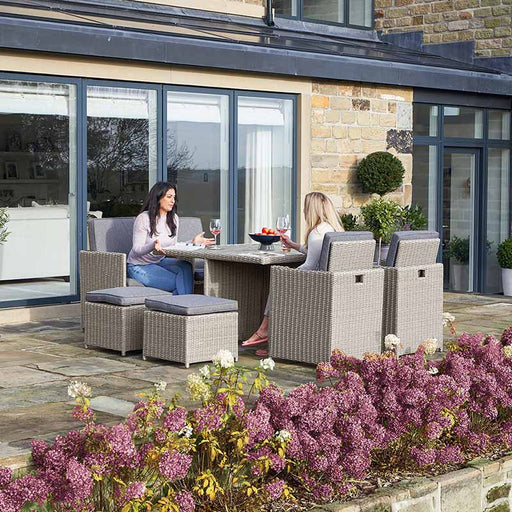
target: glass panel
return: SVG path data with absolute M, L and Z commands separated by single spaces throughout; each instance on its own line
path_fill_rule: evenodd
M 307 18 L 338 23 L 344 23 L 344 0 L 303 0 L 303 14 L 304 18 Z
M 274 98 L 240 97 L 238 101 L 238 242 L 251 242 L 248 233 L 261 232 L 263 227 L 275 228 L 277 217 L 288 214 L 292 218 L 293 126 L 293 101 Z
M 372 0 L 349 0 L 349 24 L 354 25 L 372 28 Z
M 21 81 L 0 81 L 0 207 L 4 208 L 9 217 L 6 227 L 9 233 L 4 243 L 0 247 L 0 301 L 43 298 L 72 295 L 77 293 L 76 272 L 76 102 L 76 87 L 72 85 Z
M 91 214 L 98 217 L 134 216 L 138 214 L 149 187 L 156 181 L 157 165 L 157 92 L 153 90 L 90 86 L 87 89 L 87 185 Z
M 502 140 L 510 140 L 510 112 L 506 111 L 492 110 L 489 113 L 489 139 Z
M 413 157 L 412 204 L 421 206 L 424 214 L 428 217 L 428 229 L 433 230 L 437 229 L 436 209 L 437 201 L 437 146 L 414 146 Z
M 438 108 L 436 105 L 413 104 L 413 125 L 414 135 L 419 136 L 437 136 Z
M 471 108 L 446 106 L 444 108 L 444 134 L 446 137 L 469 138 L 482 138 L 483 134 L 483 111 Z
M 298 16 L 297 4 L 298 0 L 275 0 L 273 5 L 276 13 L 288 16 Z
M 228 239 L 229 173 L 229 95 L 176 92 L 167 93 L 167 170 L 169 182 L 177 184 L 178 198 L 178 211 L 181 216 L 197 216 L 201 218 L 203 229 L 208 232 L 210 219 L 220 217 L 223 229 L 220 236 L 220 243 L 226 243 Z
M 501 279 L 501 271 L 497 262 L 496 253 L 499 244 L 509 236 L 510 196 L 510 150 L 506 149 L 490 148 L 488 155 L 488 181 L 487 204 L 487 245 L 485 293 L 498 293 L 502 292 Z
M 443 177 L 443 260 L 445 272 L 445 287 L 453 291 L 473 291 L 473 285 L 472 281 L 474 230 L 473 221 L 474 213 L 474 191 L 476 160 L 476 155 L 472 153 L 459 153 L 446 150 L 444 154 Z

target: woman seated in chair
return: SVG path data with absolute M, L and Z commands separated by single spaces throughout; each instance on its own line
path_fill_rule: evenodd
M 297 268 L 300 270 L 318 270 L 323 241 L 325 234 L 331 232 L 340 232 L 344 231 L 331 200 L 325 194 L 318 192 L 312 192 L 306 195 L 304 205 L 304 214 L 307 226 L 304 245 L 300 245 L 285 235 L 281 237 L 283 244 L 286 246 L 307 254 L 306 261 Z M 247 340 L 242 343 L 242 346 L 249 347 L 267 343 L 268 341 L 268 326 L 269 300 L 266 305 L 263 320 L 256 332 Z M 260 349 L 255 353 L 259 356 L 266 356 L 268 352 L 264 349 Z
M 177 214 L 176 197 L 176 186 L 163 182 L 158 182 L 150 190 L 145 200 L 140 213 L 135 220 L 133 230 L 133 246 L 128 256 L 127 263 L 127 273 L 129 277 L 134 279 L 146 286 L 165 290 L 177 295 L 189 294 L 193 293 L 193 270 L 190 263 L 177 259 L 165 257 L 163 250 L 176 244 L 179 230 L 179 218 Z M 210 245 L 214 243 L 214 239 L 204 237 L 204 232 L 196 235 L 192 241 L 195 244 Z M 155 256 L 154 252 L 160 253 Z

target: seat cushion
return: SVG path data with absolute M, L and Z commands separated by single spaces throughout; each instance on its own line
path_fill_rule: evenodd
M 129 253 L 132 247 L 134 217 L 117 217 L 115 218 L 93 218 L 88 221 L 89 241 L 90 250 L 94 251 Z
M 179 315 L 189 316 L 224 312 L 237 311 L 238 307 L 238 301 L 202 295 L 189 294 L 185 295 L 158 297 L 147 298 L 145 302 L 146 307 L 153 310 Z
M 146 298 L 158 296 L 171 296 L 170 292 L 149 287 L 118 287 L 87 292 L 86 296 L 86 300 L 90 302 L 100 302 L 123 306 L 140 305 L 144 304 Z
M 373 234 L 368 231 L 352 231 L 348 232 L 334 232 L 326 233 L 324 237 L 319 261 L 318 270 L 327 271 L 329 264 L 329 259 L 331 244 L 334 242 L 346 242 L 362 240 L 373 240 Z
M 393 233 L 386 262 L 386 266 L 391 267 L 395 266 L 396 259 L 398 251 L 400 241 L 405 240 L 414 240 L 431 239 L 435 239 L 439 238 L 439 233 L 435 231 L 421 230 L 416 231 L 400 231 Z

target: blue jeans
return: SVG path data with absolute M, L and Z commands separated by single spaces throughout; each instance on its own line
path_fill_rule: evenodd
M 184 261 L 172 258 L 165 258 L 160 261 L 161 262 L 141 265 L 127 264 L 127 273 L 129 277 L 136 280 L 145 286 L 159 289 L 171 292 L 175 295 L 193 294 L 193 273 L 191 264 Z

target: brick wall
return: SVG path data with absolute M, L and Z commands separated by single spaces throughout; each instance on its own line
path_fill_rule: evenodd
M 428 44 L 433 44 L 470 41 L 475 41 L 475 57 L 505 57 L 512 56 L 512 25 L 511 21 L 512 7 L 512 0 L 443 0 L 439 1 L 419 0 L 375 0 L 375 29 L 388 33 L 392 32 L 423 31 L 423 43 Z
M 332 198 L 336 206 L 344 213 L 358 213 L 360 206 L 370 201 L 370 196 L 364 193 L 356 178 L 357 163 L 368 154 L 377 151 L 388 151 L 398 156 L 403 163 L 406 170 L 403 187 L 386 196 L 403 204 L 409 204 L 411 200 L 412 160 L 412 89 L 384 87 L 358 83 L 342 82 L 313 83 L 311 157 L 313 190 L 324 192 Z

